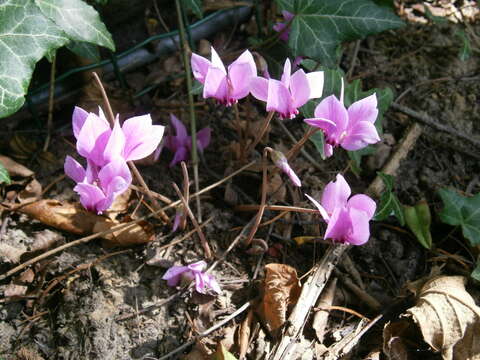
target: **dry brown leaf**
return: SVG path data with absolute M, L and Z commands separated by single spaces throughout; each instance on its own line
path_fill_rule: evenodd
M 436 276 L 427 281 L 418 291 L 418 298 L 416 306 L 408 309 L 405 315 L 407 319 L 411 319 L 419 328 L 424 340 L 434 351 L 441 352 L 442 358 L 446 360 L 454 359 L 471 360 L 480 360 L 480 342 L 478 338 L 480 331 L 480 309 L 465 288 L 466 278 L 459 276 Z
M 45 230 L 38 232 L 34 234 L 34 240 L 31 246 L 30 251 L 36 251 L 45 250 L 54 246 L 59 241 L 63 240 L 63 236 L 56 232 L 46 229 Z
M 384 328 L 383 335 L 384 342 L 383 347 L 383 352 L 387 355 L 388 359 L 403 360 L 408 360 L 410 359 L 407 345 L 405 343 L 405 339 L 407 334 L 411 334 L 411 324 L 406 321 L 398 321 L 400 322 L 387 323 Z
M 19 285 L 11 283 L 12 284 L 7 285 L 4 290 L 4 296 L 7 297 L 22 296 L 26 294 L 28 287 L 23 285 Z
M 299 281 L 296 270 L 292 267 L 284 264 L 278 264 L 272 263 L 265 266 L 266 273 L 264 283 L 264 293 L 263 300 L 261 304 L 261 312 L 264 316 L 270 331 L 275 332 L 285 323 L 290 305 L 294 304 L 298 299 L 301 290 Z
M 1 155 L 0 156 L 0 162 L 6 169 L 11 177 L 30 177 L 34 175 L 34 172 L 26 167 L 20 164 L 8 157 Z
M 240 327 L 239 332 L 239 338 L 238 342 L 239 346 L 239 359 L 244 359 L 247 353 L 251 331 L 251 326 L 253 318 L 253 313 L 252 309 L 250 309 L 247 316 L 246 317 L 243 321 Z
M 21 255 L 26 251 L 4 243 L 0 243 L 0 262 L 18 263 L 20 261 Z
M 35 219 L 36 219 L 45 224 L 64 231 L 79 235 L 84 235 L 92 233 L 94 225 L 99 221 L 103 221 L 105 218 L 96 214 L 89 212 L 82 208 L 77 204 L 65 203 L 55 200 L 45 199 L 20 207 L 17 211 L 28 215 Z
M 153 230 L 153 226 L 149 223 L 145 221 L 140 222 L 129 226 L 124 229 L 107 234 L 103 237 L 104 241 L 102 242 L 103 246 L 109 248 L 118 246 L 123 247 L 147 243 L 154 240 L 155 236 Z M 102 232 L 120 224 L 121 222 L 114 221 L 104 218 L 96 223 L 93 229 L 93 232 Z M 131 220 L 129 219 L 125 219 L 125 223 Z
M 23 272 L 17 277 L 14 280 L 15 283 L 20 284 L 28 284 L 34 281 L 35 275 L 34 271 L 30 268 Z
M 21 202 L 25 202 L 32 201 L 38 199 L 40 199 L 42 194 L 42 186 L 36 179 L 32 179 L 25 187 L 25 188 L 18 193 L 18 200 Z
M 128 208 L 129 201 L 132 193 L 132 191 L 129 187 L 129 189 L 116 197 L 114 201 L 110 207 L 106 212 L 106 214 L 110 219 L 115 220 L 118 216 L 118 215 L 126 212 Z

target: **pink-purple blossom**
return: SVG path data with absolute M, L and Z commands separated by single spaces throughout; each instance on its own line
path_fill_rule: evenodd
M 208 288 L 219 294 L 221 293 L 220 286 L 213 276 L 204 272 L 207 265 L 204 261 L 199 261 L 186 266 L 173 266 L 167 270 L 167 272 L 163 275 L 162 279 L 167 281 L 168 286 L 174 287 L 182 283 L 188 284 L 192 281 L 195 281 L 195 288 L 198 293 L 205 294 Z
M 351 190 L 348 184 L 342 175 L 338 174 L 335 181 L 330 182 L 324 189 L 320 203 L 307 194 L 308 199 L 317 207 L 321 215 L 327 224 L 327 228 L 324 237 L 326 239 L 332 239 L 333 241 L 355 245 L 361 245 L 367 242 L 370 236 L 369 222 L 374 215 L 376 208 L 376 203 L 368 196 L 364 194 L 358 194 L 351 197 Z
M 283 118 L 293 118 L 299 113 L 298 108 L 302 106 L 310 99 L 321 97 L 323 91 L 324 73 L 321 71 L 312 72 L 307 74 L 302 69 L 298 70 L 292 74 L 290 60 L 286 59 L 284 66 L 284 71 L 280 81 L 273 79 L 268 79 L 261 77 L 256 77 L 252 79 L 250 92 L 255 98 L 266 102 L 266 111 L 276 111 Z
M 291 29 L 287 28 L 289 22 L 294 18 L 294 14 L 291 13 L 283 9 L 282 13 L 283 19 L 284 17 L 284 22 L 281 22 L 277 23 L 273 26 L 273 30 L 280 33 L 279 38 L 284 41 L 288 42 L 290 30 Z
M 314 118 L 305 119 L 304 121 L 311 126 L 319 128 L 324 132 L 325 136 L 324 152 L 326 157 L 332 156 L 334 147 L 339 146 L 347 150 L 352 151 L 358 150 L 363 148 L 370 144 L 376 143 L 381 140 L 374 125 L 378 115 L 377 102 L 376 94 L 371 95 L 354 103 L 347 108 L 343 105 L 343 85 L 341 99 L 339 100 L 333 95 L 322 100 L 317 106 L 314 112 Z
M 187 130 L 183 123 L 174 115 L 170 113 L 170 121 L 172 126 L 175 130 L 175 135 L 168 135 L 165 139 L 165 147 L 174 153 L 174 156 L 170 164 L 171 167 L 182 161 L 187 161 L 190 157 L 192 145 L 191 136 L 187 135 Z M 197 144 L 198 150 L 202 152 L 209 145 L 211 137 L 211 128 L 205 127 L 197 132 Z
M 132 180 L 131 174 L 126 162 L 144 158 L 151 154 L 159 145 L 164 131 L 164 126 L 153 125 L 150 115 L 137 116 L 126 120 L 121 127 L 117 116 L 112 130 L 100 107 L 98 115 L 84 110 L 79 107 L 75 107 L 72 118 L 73 133 L 77 141 L 76 146 L 78 153 L 86 159 L 86 169 L 81 164 L 68 155 L 64 165 L 65 174 L 78 183 L 74 189 L 80 196 L 80 201 L 87 210 L 94 211 L 101 213 L 109 208 L 116 197 L 127 190 Z
M 222 61 L 213 47 L 211 49 L 211 62 L 203 57 L 196 54 L 192 54 L 191 63 L 193 74 L 196 80 L 204 84 L 203 95 L 204 98 L 214 98 L 226 106 L 230 106 L 248 95 L 250 91 L 250 80 L 257 75 L 256 65 L 252 55 L 248 50 L 244 52 L 229 66 L 227 71 Z
M 301 187 L 301 182 L 299 178 L 293 170 L 289 164 L 287 159 L 283 153 L 272 149 L 270 152 L 272 160 L 277 167 L 288 176 L 294 185 L 298 187 Z

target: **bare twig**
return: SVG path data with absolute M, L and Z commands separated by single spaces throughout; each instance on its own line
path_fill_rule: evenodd
M 322 309 L 316 312 L 313 318 L 313 322 L 312 327 L 314 328 L 317 338 L 320 343 L 323 343 L 325 331 L 328 322 L 329 310 L 324 310 L 329 308 L 333 303 L 334 298 L 336 289 L 337 278 L 333 278 L 324 292 L 323 292 L 316 305 L 316 308 L 320 308 Z
M 47 129 L 47 135 L 46 140 L 44 144 L 43 150 L 45 153 L 48 149 L 50 143 L 52 130 L 53 130 L 53 110 L 54 102 L 55 84 L 56 62 L 56 52 L 54 52 L 52 60 L 50 78 L 49 99 L 48 106 Z
M 319 214 L 319 211 L 317 210 L 305 208 L 291 206 L 273 205 L 265 205 L 264 210 L 279 211 L 298 212 Z M 235 211 L 248 212 L 253 211 L 257 211 L 260 207 L 260 205 L 239 205 L 235 207 Z
M 185 212 L 186 212 L 195 228 L 196 228 L 198 236 L 199 236 L 203 249 L 204 247 L 205 257 L 209 260 L 212 256 L 212 254 L 209 246 L 204 234 L 199 225 L 186 200 L 181 193 L 180 189 L 178 187 L 175 183 L 172 183 L 172 184 L 184 207 Z
M 480 148 L 480 140 L 473 137 L 460 131 L 439 123 L 432 118 L 426 114 L 419 113 L 405 106 L 401 105 L 397 103 L 392 103 L 391 107 L 406 114 L 422 123 L 432 127 L 437 130 L 448 133 L 463 140 L 465 140 L 479 148 Z
M 358 53 L 360 48 L 361 40 L 357 40 L 355 44 L 354 52 L 352 58 L 348 71 L 346 75 L 346 77 L 349 81 L 353 73 L 356 63 L 357 57 L 358 57 Z
M 165 360 L 171 357 L 187 348 L 192 345 L 197 341 L 204 337 L 209 335 L 226 324 L 249 308 L 252 304 L 249 302 L 247 302 L 234 312 L 218 323 L 201 333 L 196 336 L 191 340 L 158 359 L 159 360 Z
M 290 161 L 294 159 L 298 154 L 298 153 L 303 146 L 306 142 L 313 134 L 319 130 L 320 129 L 316 128 L 310 127 L 306 132 L 302 138 L 290 149 L 286 155 L 287 160 Z

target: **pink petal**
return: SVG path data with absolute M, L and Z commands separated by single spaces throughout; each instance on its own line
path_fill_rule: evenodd
M 178 163 L 188 160 L 189 156 L 188 155 L 189 153 L 187 148 L 183 146 L 181 147 L 179 147 L 175 152 L 174 157 L 170 163 L 169 166 L 172 167 Z
M 301 187 L 301 181 L 285 159 L 285 161 L 278 165 L 283 172 L 287 175 L 295 186 L 300 187 Z
M 352 104 L 348 109 L 349 121 L 351 126 L 361 121 L 366 121 L 372 123 L 376 121 L 378 114 L 376 93 L 371 95 Z
M 353 245 L 361 245 L 365 243 L 369 240 L 370 235 L 369 224 L 369 220 L 365 212 L 358 210 L 354 208 L 350 208 L 348 212 L 351 220 L 352 227 L 352 231 L 347 237 L 346 241 Z
M 353 196 L 348 200 L 347 204 L 347 208 L 354 208 L 357 210 L 365 212 L 369 220 L 374 216 L 376 208 L 376 204 L 375 201 L 368 196 L 363 194 L 358 194 Z
M 247 49 L 241 56 L 228 67 L 228 76 L 230 80 L 231 90 L 230 96 L 235 99 L 240 99 L 245 97 L 249 94 L 250 88 L 250 83 L 252 78 L 256 76 L 256 67 L 255 62 L 251 53 Z
M 78 183 L 73 190 L 79 194 L 81 203 L 87 210 L 92 211 L 96 211 L 96 204 L 104 199 L 105 199 L 105 194 L 96 186 L 91 184 L 83 183 Z
M 290 89 L 291 95 L 293 99 L 293 106 L 296 108 L 303 106 L 310 98 L 310 93 L 309 82 L 305 73 L 303 70 L 298 70 L 291 76 L 290 83 Z
M 204 277 L 205 275 L 199 272 L 194 272 L 195 282 L 195 287 L 197 292 L 203 294 L 207 293 L 206 292 L 205 287 L 205 282 Z
M 226 70 L 222 61 L 213 47 L 211 47 L 211 62 L 213 67 L 215 67 L 223 72 L 224 76 L 225 75 L 227 74 Z
M 202 83 L 202 85 L 205 81 L 205 78 L 207 74 L 209 67 L 212 66 L 211 62 L 203 57 L 200 56 L 196 54 L 192 53 L 191 60 L 191 65 L 193 74 L 196 80 Z
M 118 195 L 126 190 L 132 181 L 132 177 L 129 169 L 124 159 L 120 158 L 116 158 L 106 165 L 101 168 L 98 175 L 102 189 L 107 195 L 112 194 Z
M 307 194 L 304 195 L 316 206 L 320 213 L 320 214 L 324 220 L 328 223 L 330 218 L 330 217 L 324 207 L 312 197 Z
M 289 12 L 285 10 L 282 10 L 282 15 L 287 22 L 291 20 L 292 20 L 295 15 L 294 14 Z
M 212 97 L 217 99 L 222 102 L 226 101 L 228 97 L 228 87 L 226 74 L 219 69 L 214 67 L 210 67 L 207 73 L 205 80 L 204 88 L 203 93 L 203 97 L 206 98 Z
M 204 277 L 204 281 L 207 286 L 211 289 L 218 294 L 219 294 L 222 292 L 220 287 L 214 276 L 209 274 L 205 274 Z
M 72 117 L 72 123 L 73 131 L 75 138 L 78 138 L 81 128 L 82 128 L 89 113 L 81 108 L 76 106 L 75 105 L 74 111 Z
M 315 71 L 317 72 L 313 72 L 306 74 L 307 79 L 309 84 L 310 94 L 309 98 L 312 99 L 316 98 L 320 98 L 322 96 L 324 83 L 324 72 L 322 71 Z
M 179 283 L 181 278 L 181 274 L 189 270 L 187 266 L 172 266 L 172 267 L 167 270 L 167 271 L 162 277 L 163 280 L 167 280 L 167 285 L 170 286 L 175 286 Z
M 291 64 L 289 59 L 287 58 L 285 62 L 284 67 L 283 73 L 281 79 L 281 81 L 286 88 L 289 88 L 290 84 L 291 72 Z
M 289 36 L 289 29 L 283 30 L 288 26 L 284 23 L 277 23 L 273 26 L 273 30 L 279 33 L 281 33 L 279 37 L 282 41 L 288 42 Z
M 75 159 L 68 155 L 67 155 L 65 160 L 64 167 L 65 174 L 77 183 L 82 182 L 85 180 L 86 174 L 85 170 L 82 165 L 75 160 Z
M 206 127 L 197 132 L 197 145 L 201 152 L 202 151 L 209 145 L 211 138 L 211 131 L 212 131 L 210 127 Z
M 333 154 L 333 146 L 325 142 L 324 145 L 324 154 L 326 158 L 331 157 Z
M 289 91 L 282 82 L 278 81 L 279 80 L 269 79 L 268 94 L 266 110 L 269 111 L 277 111 L 281 116 L 285 117 L 289 117 L 290 113 L 292 99 Z
M 308 118 L 303 120 L 305 122 L 311 126 L 314 127 L 318 128 L 324 131 L 324 132 L 327 136 L 331 134 L 335 134 L 336 130 L 336 124 L 332 121 L 327 119 L 319 118 Z
M 356 123 L 342 140 L 340 144 L 343 148 L 347 150 L 352 151 L 358 150 L 365 147 L 369 144 L 373 144 L 379 142 L 380 140 L 379 136 L 375 127 L 372 123 L 364 121 Z
M 174 127 L 176 136 L 183 139 L 188 137 L 187 130 L 185 126 L 175 115 L 171 114 L 170 115 L 170 121 L 172 126 Z
M 164 133 L 165 127 L 160 125 L 152 125 L 152 121 L 151 116 L 149 114 L 141 116 L 133 117 L 125 121 L 122 127 L 123 133 L 125 134 L 126 140 L 125 147 L 123 155 L 126 161 L 137 160 L 145 158 L 155 151 L 159 145 Z
M 348 115 L 347 111 L 342 103 L 333 95 L 332 95 L 322 100 L 316 108 L 314 114 L 316 118 L 321 118 L 330 120 L 336 124 L 336 130 L 335 134 L 332 134 L 334 140 L 338 140 L 338 137 L 346 130 L 348 123 Z
M 206 262 L 202 260 L 188 265 L 188 268 L 193 271 L 196 272 L 200 272 L 204 270 L 207 266 Z
M 91 160 L 96 164 L 100 166 L 104 165 L 104 158 L 103 154 L 111 132 L 110 126 L 106 120 L 92 113 L 89 113 L 79 133 L 77 140 L 77 150 L 80 155 Z
M 335 181 L 329 182 L 325 187 L 322 195 L 321 202 L 322 205 L 326 210 L 328 214 L 332 214 L 336 207 L 344 207 L 351 193 L 351 190 L 348 184 L 342 175 L 338 174 Z
M 124 133 L 121 128 L 118 119 L 115 123 L 104 151 L 104 160 L 107 162 L 117 158 L 122 157 L 124 150 L 126 141 Z
M 261 77 L 254 77 L 251 81 L 250 87 L 250 91 L 253 96 L 259 100 L 266 102 L 268 98 L 268 94 L 269 80 L 266 79 Z
M 327 227 L 324 237 L 326 239 L 332 239 L 340 242 L 344 242 L 351 231 L 352 223 L 350 218 L 349 213 L 345 207 L 339 207 L 335 208 L 329 221 Z

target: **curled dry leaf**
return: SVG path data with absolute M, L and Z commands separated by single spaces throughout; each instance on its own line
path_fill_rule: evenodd
M 297 302 L 301 289 L 298 277 L 296 271 L 293 267 L 283 264 L 277 264 L 273 263 L 265 266 L 266 274 L 264 284 L 264 295 L 261 304 L 260 312 L 264 317 L 264 319 L 270 331 L 275 332 L 285 323 L 290 304 L 291 305 Z
M 466 278 L 459 276 L 438 276 L 430 279 L 419 289 L 417 305 L 407 310 L 405 317 L 413 320 L 420 330 L 424 340 L 434 351 L 441 352 L 442 358 L 446 360 L 454 359 L 471 360 L 480 360 L 480 342 L 478 338 L 480 331 L 480 309 L 465 288 Z M 396 336 L 402 336 L 397 334 L 391 323 L 389 329 L 384 329 L 384 342 Z

